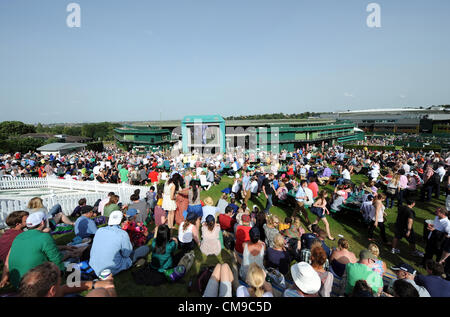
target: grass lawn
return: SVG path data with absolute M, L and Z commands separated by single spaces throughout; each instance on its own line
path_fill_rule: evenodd
M 233 263 L 233 254 L 227 250 L 223 250 L 219 256 L 204 256 L 197 247 L 195 251 L 196 257 L 195 263 L 186 276 L 178 282 L 173 284 L 167 284 L 157 287 L 136 285 L 131 275 L 133 269 L 117 274 L 114 278 L 118 296 L 187 297 L 200 296 L 200 294 L 189 293 L 187 287 L 189 281 L 196 276 L 202 266 L 220 263 Z M 367 228 L 349 216 L 344 216 L 335 218 L 328 216 L 331 233 L 337 239 L 333 241 L 327 240 L 326 244 L 330 247 L 337 247 L 338 234 L 343 235 L 349 242 L 351 251 L 358 255 L 360 251 L 368 246 L 367 233 Z M 412 265 L 421 273 L 425 273 L 424 269 L 419 267 L 421 259 L 410 255 L 409 246 L 406 240 L 401 240 L 398 246 L 402 253 L 393 255 L 389 252 L 391 248 L 382 245 L 377 229 L 374 236 L 380 249 L 380 258 L 385 261 L 388 267 L 403 261 Z M 422 237 L 424 219 L 434 219 L 434 211 L 436 207 L 445 205 L 445 199 L 442 195 L 439 200 L 433 198 L 431 203 L 423 203 L 417 200 L 415 209 L 416 217 L 413 227 L 417 237 L 417 249 L 423 252 L 425 247 L 425 243 Z M 233 179 L 224 175 L 220 184 L 212 187 L 208 192 L 201 191 L 201 199 L 211 196 L 217 204 L 223 189 L 232 185 Z M 386 233 L 389 241 L 392 241 L 397 211 L 397 207 L 386 209 L 387 214 Z M 283 221 L 286 216 L 292 216 L 293 209 L 283 208 L 273 206 L 270 211 Z M 73 239 L 74 233 L 55 236 L 57 244 L 66 244 Z M 255 202 L 249 201 L 249 209 L 256 203 L 263 210 L 267 201 L 262 193 Z M 366 176 L 354 175 L 351 180 L 357 184 L 368 181 Z M 310 220 L 314 221 L 317 217 L 308 211 Z M 11 292 L 11 287 L 0 290 L 0 293 Z M 331 193 L 333 189 L 332 185 L 325 187 Z M 320 227 L 324 228 L 323 222 L 319 222 Z M 153 230 L 153 225 L 148 227 Z

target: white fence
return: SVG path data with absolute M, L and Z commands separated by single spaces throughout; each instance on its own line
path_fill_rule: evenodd
M 60 204 L 64 213 L 69 216 L 78 204 L 79 199 L 86 198 L 88 205 L 94 205 L 97 200 L 105 198 L 109 192 L 113 192 L 119 196 L 122 203 L 127 204 L 130 202 L 130 197 L 136 189 L 140 189 L 140 199 L 144 198 L 150 187 L 144 186 L 134 186 L 123 183 L 119 184 L 102 184 L 96 181 L 80 181 L 64 179 L 48 178 L 0 178 L 0 190 L 15 189 L 46 188 L 63 188 L 73 190 L 80 190 L 90 192 L 88 193 L 77 193 L 45 195 L 41 196 L 44 204 L 49 211 L 55 204 Z M 35 196 L 17 198 L 11 197 L 6 198 L 6 201 L 0 201 L 0 229 L 5 228 L 5 222 L 7 215 L 14 211 L 25 209 L 30 199 Z

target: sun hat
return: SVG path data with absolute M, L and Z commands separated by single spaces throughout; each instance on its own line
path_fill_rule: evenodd
M 317 272 L 313 269 L 311 265 L 305 262 L 301 262 L 295 264 L 291 266 L 291 274 L 294 281 L 296 285 L 303 293 L 308 294 L 315 294 L 320 290 L 321 286 L 321 280 Z
M 33 227 L 38 225 L 43 221 L 47 219 L 45 213 L 43 212 L 37 212 L 30 214 L 27 218 L 26 223 L 27 227 Z
M 205 205 L 212 206 L 214 205 L 214 202 L 212 198 L 210 197 L 206 197 L 203 202 L 204 202 Z
M 118 225 L 122 222 L 123 214 L 120 210 L 116 210 L 111 213 L 109 217 L 108 224 L 109 226 Z

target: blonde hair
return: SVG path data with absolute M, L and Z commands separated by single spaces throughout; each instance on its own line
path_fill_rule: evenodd
M 264 293 L 263 284 L 264 286 L 265 279 L 265 275 L 263 269 L 254 262 L 250 264 L 247 275 L 247 282 L 250 288 L 249 292 L 252 297 L 262 297 Z
M 208 196 L 208 198 L 207 196 L 204 200 L 205 205 L 209 206 L 213 206 L 214 204 L 214 202 L 212 198 Z
M 279 218 L 277 216 L 270 214 L 268 215 L 267 215 L 266 219 L 267 225 L 271 226 L 275 226 L 274 225 L 275 222 L 279 222 Z
M 371 253 L 377 257 L 378 257 L 380 253 L 379 249 L 377 245 L 373 243 L 370 243 L 368 247 L 368 249 Z
M 276 234 L 273 241 L 274 241 L 274 247 L 277 248 L 283 248 L 285 244 L 285 241 L 282 235 L 280 234 Z
M 43 200 L 39 197 L 33 197 L 29 202 L 27 207 L 30 209 L 39 209 L 44 207 L 43 204 Z

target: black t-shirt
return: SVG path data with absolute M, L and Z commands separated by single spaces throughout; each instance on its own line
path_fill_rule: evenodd
M 265 189 L 265 193 L 268 195 L 274 194 L 274 192 L 272 188 L 272 181 L 267 178 L 266 177 L 263 181 L 262 185 L 263 185 Z
M 398 214 L 396 222 L 396 226 L 400 229 L 406 229 L 408 226 L 408 219 L 413 219 L 415 218 L 415 214 L 414 210 L 406 206 L 400 206 L 398 209 Z

